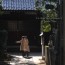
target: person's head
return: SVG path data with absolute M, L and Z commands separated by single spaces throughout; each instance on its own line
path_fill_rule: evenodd
M 22 38 L 27 38 L 27 36 L 22 36 Z

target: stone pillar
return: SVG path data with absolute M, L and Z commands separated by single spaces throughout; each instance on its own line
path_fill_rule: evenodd
M 46 65 L 51 65 L 50 62 L 51 60 L 49 56 L 50 56 L 49 53 L 49 46 L 45 46 L 45 59 Z

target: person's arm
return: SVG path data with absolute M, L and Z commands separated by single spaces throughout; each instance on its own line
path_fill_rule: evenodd
M 16 43 L 21 43 L 20 39 L 19 41 L 16 41 Z

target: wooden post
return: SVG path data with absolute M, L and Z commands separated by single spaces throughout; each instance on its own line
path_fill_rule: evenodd
M 46 65 L 50 65 L 49 54 L 49 46 L 45 46 L 45 59 Z
M 42 52 L 42 60 L 44 60 L 44 44 L 43 40 L 44 42 L 43 36 L 43 32 L 41 32 L 40 37 L 41 35 L 41 40 Z
M 44 60 L 44 42 L 43 44 L 42 40 L 43 42 L 42 37 L 41 35 L 41 40 L 42 52 L 42 60 Z

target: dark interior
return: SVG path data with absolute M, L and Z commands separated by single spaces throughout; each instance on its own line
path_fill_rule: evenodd
M 40 35 L 39 37 L 40 31 L 40 20 L 37 20 L 36 17 L 37 15 L 34 14 L 32 15 L 28 13 L 28 14 L 17 12 L 12 13 L 14 12 L 11 13 L 10 11 L 9 14 L 5 14 L 2 16 L 1 17 L 2 20 L 0 22 L 0 29 L 5 29 L 8 33 L 7 47 L 8 51 L 17 51 L 18 50 L 19 52 L 19 45 L 21 44 L 16 44 L 16 40 L 17 41 L 21 39 L 21 36 L 26 35 L 28 37 L 29 41 L 29 43 L 31 51 L 36 51 L 34 50 L 38 51 L 42 50 L 39 48 L 41 48 L 40 39 Z M 14 49 L 13 50 L 13 48 L 14 48 Z

